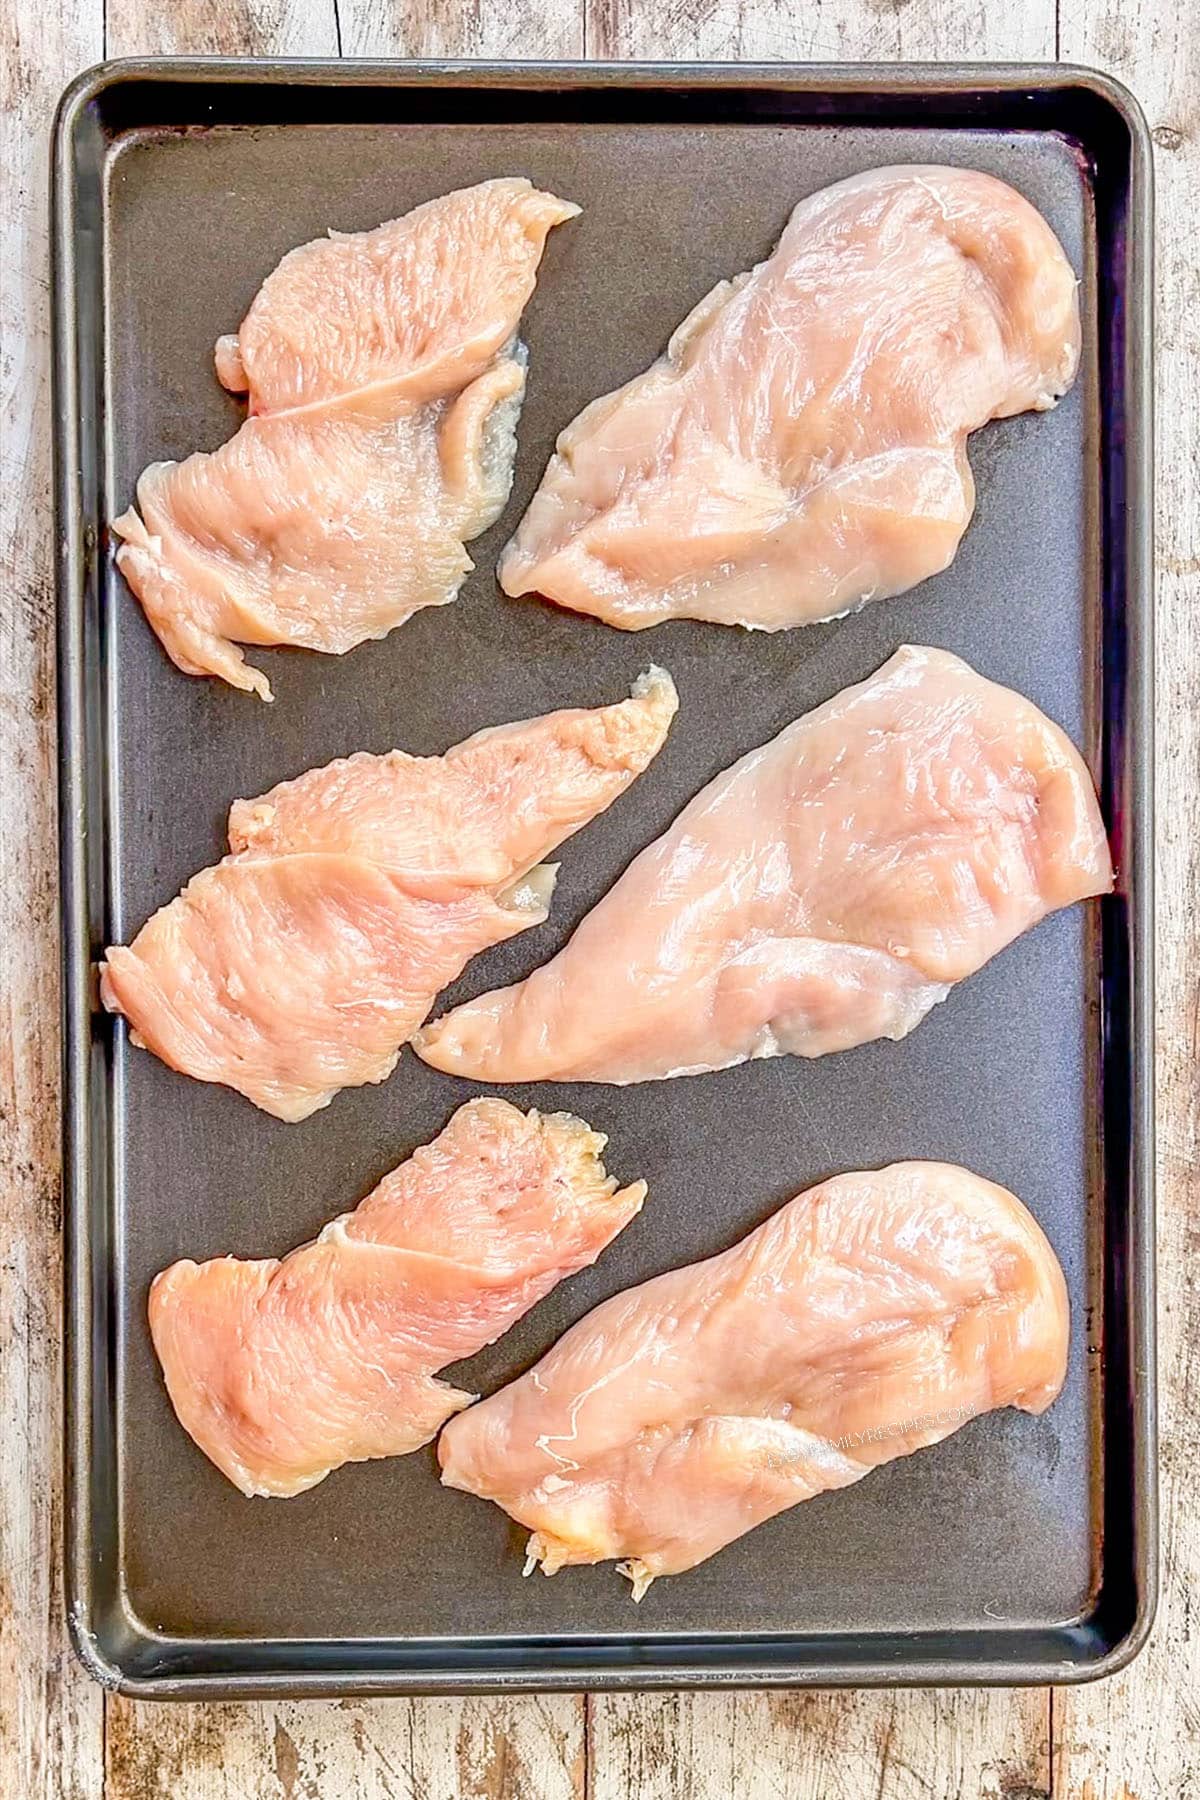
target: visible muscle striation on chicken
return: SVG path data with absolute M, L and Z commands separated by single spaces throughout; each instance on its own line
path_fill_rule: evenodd
M 315 406 L 348 395 L 376 395 L 384 389 L 419 403 L 468 387 L 506 346 L 532 293 L 546 236 L 555 225 L 578 215 L 579 207 L 533 187 L 526 178 L 491 179 L 434 199 L 373 230 L 349 234 L 335 231 L 289 252 L 262 285 L 236 335 L 219 338 L 214 356 L 219 380 L 231 391 L 247 394 L 251 416 Z
M 263 285 L 238 334 L 217 343 L 217 372 L 226 386 L 249 394 L 251 417 L 220 450 L 146 468 L 137 485 L 137 505 L 112 524 L 123 543 L 116 559 L 173 661 L 188 674 L 211 674 L 270 699 L 266 677 L 247 665 L 238 644 L 287 645 L 338 654 L 390 631 L 420 608 L 450 602 L 473 565 L 463 546 L 494 522 L 509 495 L 526 358 L 513 339 L 550 229 L 579 210 L 521 179 L 500 179 L 442 197 L 368 233 L 332 235 L 291 252 Z
M 640 1209 L 645 1182 L 619 1190 L 599 1159 L 606 1140 L 570 1114 L 522 1114 L 503 1100 L 484 1097 L 462 1106 L 439 1136 L 390 1173 L 354 1212 L 330 1222 L 315 1241 L 279 1259 L 179 1261 L 155 1278 L 149 1298 L 150 1327 L 172 1402 L 183 1427 L 228 1479 L 248 1495 L 289 1496 L 307 1490 L 344 1462 L 405 1454 L 427 1442 L 472 1396 L 434 1378 L 438 1370 L 494 1341 L 565 1276 L 589 1264 Z
M 532 1532 L 528 1562 L 547 1571 L 621 1557 L 638 1599 L 654 1578 L 690 1569 L 763 1521 L 815 1495 L 853 1484 L 880 1464 L 938 1442 L 974 1415 L 1010 1405 L 1038 1414 L 1054 1401 L 1064 1380 L 1070 1330 L 1063 1272 L 1039 1226 L 1012 1193 L 951 1164 L 913 1162 L 836 1177 L 798 1196 L 731 1250 L 616 1295 L 584 1318 L 526 1375 L 449 1423 L 438 1444 L 444 1483 L 495 1502 Z
M 555 456 L 499 566 L 502 585 L 510 595 L 537 594 L 630 631 L 680 616 L 771 630 L 830 618 L 909 587 L 948 566 L 974 511 L 966 437 L 989 420 L 1052 406 L 1074 381 L 1081 341 L 1075 275 L 1042 215 L 1008 185 L 978 171 L 905 165 L 869 171 L 819 192 L 798 204 L 773 254 L 757 268 L 715 288 L 678 327 L 663 358 L 627 385 L 589 405 L 560 435 Z
M 658 753 L 677 707 L 676 690 L 665 672 L 651 669 L 624 703 L 593 709 L 571 709 L 478 733 L 442 757 L 353 755 L 232 807 L 229 828 L 232 855 L 198 875 L 145 925 L 131 946 L 110 948 L 100 970 L 104 1006 L 128 1017 L 135 1042 L 195 1079 L 224 1083 L 281 1119 L 297 1122 L 326 1104 L 341 1087 L 384 1080 L 440 989 L 457 976 L 472 955 L 545 919 L 556 870 L 541 859 L 615 800 Z
M 720 1069 L 757 1056 L 827 1054 L 883 1037 L 902 1038 L 959 982 L 1049 912 L 1111 888 L 1111 862 L 1099 808 L 1084 761 L 1062 731 L 1022 697 L 983 678 L 949 652 L 906 646 L 868 680 L 830 699 L 717 778 L 688 805 L 665 834 L 640 854 L 552 960 L 522 982 L 469 1001 L 419 1032 L 414 1047 L 435 1068 L 485 1081 L 578 1080 L 626 1083 Z

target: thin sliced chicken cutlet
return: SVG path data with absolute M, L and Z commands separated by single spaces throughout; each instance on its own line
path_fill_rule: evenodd
M 266 676 L 247 665 L 238 644 L 283 645 L 337 654 L 386 635 L 420 608 L 452 602 L 472 566 L 463 544 L 493 523 L 507 499 L 524 378 L 522 362 L 504 358 L 452 401 L 437 401 L 391 419 L 357 400 L 315 412 L 277 414 L 249 420 L 220 450 L 148 467 L 138 482 L 138 505 L 113 525 L 124 540 L 116 560 L 173 661 L 188 674 L 217 674 L 232 685 L 271 697 Z
M 326 1104 L 340 1088 L 384 1080 L 440 990 L 480 951 L 545 919 L 556 871 L 540 859 L 608 806 L 650 762 L 664 740 L 678 702 L 670 678 L 656 669 L 637 682 L 632 699 L 607 708 L 569 710 L 478 734 L 441 758 L 357 755 L 286 782 L 258 800 L 235 802 L 230 819 L 231 856 L 197 875 L 177 898 L 150 918 L 130 947 L 111 947 L 101 968 L 102 1003 L 129 1019 L 133 1040 L 185 1075 L 230 1086 L 276 1117 L 297 1122 Z
M 390 1173 L 354 1212 L 331 1222 L 316 1240 L 283 1259 L 180 1261 L 155 1278 L 149 1298 L 150 1327 L 172 1402 L 181 1423 L 212 1462 L 246 1495 L 289 1496 L 307 1490 L 344 1462 L 405 1454 L 425 1443 L 473 1397 L 435 1378 L 437 1371 L 493 1342 L 564 1277 L 591 1263 L 641 1207 L 644 1181 L 619 1190 L 599 1159 L 606 1140 L 570 1114 L 522 1114 L 501 1099 L 483 1097 L 460 1108 L 440 1136 Z
M 251 415 L 273 413 L 384 389 L 421 403 L 463 389 L 505 348 L 535 287 L 537 268 L 549 230 L 579 213 L 579 207 L 537 189 L 525 178 L 498 178 L 438 197 L 372 230 L 349 234 L 335 232 L 290 251 L 263 283 L 237 334 L 218 339 L 215 356 L 217 376 L 226 388 L 248 396 Z
M 723 773 L 693 800 L 664 835 L 640 854 L 552 960 L 521 983 L 469 1001 L 419 1032 L 414 1046 L 425 1060 L 449 1073 L 487 1081 L 574 1080 L 627 1083 L 726 1068 L 749 1058 L 788 1054 L 816 1056 L 907 1033 L 960 982 L 1049 912 L 1111 889 L 1112 868 L 1101 815 L 1086 765 L 1064 733 L 1021 696 L 984 679 L 947 651 L 905 647 L 868 680 L 845 690 Z
M 679 703 L 668 673 L 653 666 L 634 683 L 630 700 L 605 707 L 565 709 L 537 718 L 483 729 L 438 757 L 415 757 L 398 750 L 382 756 L 359 753 L 281 783 L 257 800 L 238 800 L 230 811 L 228 830 L 231 850 L 271 856 L 286 852 L 342 850 L 422 877 L 423 891 L 511 882 L 605 806 L 647 766 L 663 743 Z
M 494 1502 L 531 1531 L 529 1564 L 547 1570 L 620 1558 L 638 1599 L 655 1577 L 690 1569 L 763 1521 L 815 1495 L 855 1483 L 880 1464 L 940 1441 L 972 1416 L 1009 1405 L 1038 1414 L 1055 1400 L 1065 1377 L 1069 1332 L 1068 1300 L 1062 1270 L 1036 1221 L 1011 1193 L 951 1164 L 914 1162 L 834 1178 L 802 1194 L 729 1251 L 617 1295 L 580 1320 L 528 1374 L 449 1423 L 438 1444 L 444 1483 Z
M 866 172 L 800 202 L 770 259 L 712 291 L 678 328 L 663 358 L 619 390 L 592 403 L 564 431 L 534 499 L 499 564 L 501 584 L 510 595 L 536 594 L 632 631 L 677 615 L 770 630 L 827 619 L 910 587 L 950 564 L 973 511 L 974 487 L 966 455 L 967 435 L 992 419 L 1053 405 L 1075 379 L 1080 339 L 1076 278 L 1042 215 L 1005 183 L 971 170 L 903 165 Z
M 371 232 L 330 237 L 292 252 L 267 281 L 237 335 L 218 344 L 217 370 L 227 386 L 250 393 L 252 417 L 221 450 L 147 468 L 138 483 L 137 504 L 112 525 L 123 542 L 116 559 L 171 658 L 187 674 L 216 674 L 232 685 L 271 698 L 266 676 L 247 665 L 238 644 L 285 645 L 336 654 L 385 635 L 422 607 L 452 601 L 472 565 L 464 545 L 495 521 L 509 493 L 524 380 L 524 352 L 513 340 L 550 229 L 579 210 L 521 180 L 499 180 L 446 196 Z

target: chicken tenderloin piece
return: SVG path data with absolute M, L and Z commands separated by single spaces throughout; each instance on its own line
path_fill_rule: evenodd
M 592 709 L 571 709 L 477 733 L 441 757 L 359 754 L 285 782 L 258 799 L 236 801 L 229 819 L 230 856 L 194 877 L 180 895 L 150 918 L 130 947 L 110 947 L 100 968 L 102 1004 L 129 1019 L 132 1041 L 194 1079 L 223 1083 L 280 1119 L 297 1122 L 325 1105 L 343 1087 L 383 1081 L 440 989 L 457 977 L 471 956 L 545 919 L 556 872 L 543 858 L 616 799 L 652 760 L 664 741 L 678 703 L 673 683 L 662 670 L 650 669 L 624 703 Z
M 247 664 L 239 645 L 284 645 L 337 654 L 388 633 L 422 607 L 453 601 L 472 564 L 464 546 L 497 519 L 510 491 L 526 355 L 514 339 L 550 230 L 580 210 L 522 179 L 498 179 L 441 197 L 369 232 L 331 235 L 292 251 L 268 277 L 236 335 L 218 340 L 215 367 L 225 387 L 248 395 L 251 416 L 221 449 L 147 467 L 138 482 L 136 505 L 115 521 L 119 566 L 172 660 L 186 673 L 218 675 L 233 686 L 272 698 L 266 676 Z
M 526 1375 L 448 1423 L 438 1446 L 444 1484 L 490 1500 L 531 1531 L 526 1571 L 619 1559 L 637 1600 L 655 1578 L 691 1569 L 763 1521 L 817 1494 L 854 1484 L 881 1464 L 938 1442 L 974 1415 L 1009 1406 L 1039 1414 L 1056 1399 L 1065 1377 L 1069 1334 L 1068 1296 L 1059 1263 L 1035 1219 L 1010 1192 L 951 1164 L 914 1162 L 834 1178 L 798 1196 L 734 1248 L 616 1295 L 585 1317 Z
M 535 594 L 633 631 L 679 616 L 769 630 L 825 620 L 906 589 L 949 566 L 973 512 L 974 488 L 966 453 L 967 436 L 990 420 L 1049 407 L 1071 386 L 1079 361 L 1080 327 L 1075 275 L 1047 221 L 1009 185 L 977 171 L 935 166 L 901 166 L 868 171 L 801 200 L 769 259 L 710 292 L 678 327 L 662 359 L 618 390 L 592 403 L 563 431 L 542 482 L 499 564 L 500 584 L 512 596 Z
M 408 1453 L 424 1444 L 473 1397 L 435 1378 L 437 1371 L 493 1342 L 564 1277 L 591 1263 L 638 1211 L 646 1191 L 643 1181 L 619 1190 L 600 1160 L 606 1140 L 570 1114 L 523 1114 L 499 1098 L 482 1098 L 462 1106 L 439 1136 L 388 1175 L 354 1212 L 330 1222 L 316 1239 L 283 1259 L 180 1261 L 156 1277 L 149 1298 L 150 1329 L 174 1409 L 194 1441 L 230 1481 L 247 1495 L 291 1496 L 310 1488 L 343 1463 Z
M 631 1083 L 722 1069 L 751 1058 L 790 1054 L 812 1057 L 907 1033 L 962 980 L 1047 914 L 1111 888 L 1113 868 L 1088 768 L 1065 734 L 1026 699 L 985 679 L 949 652 L 905 646 L 869 679 L 838 694 L 716 778 L 627 869 L 554 958 L 522 982 L 469 1001 L 421 1030 L 413 1046 L 435 1068 L 490 1083 L 543 1080 Z

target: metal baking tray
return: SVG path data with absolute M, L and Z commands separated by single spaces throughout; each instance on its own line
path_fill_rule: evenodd
M 1151 1001 L 1150 158 L 1137 104 L 1108 79 L 1074 68 L 506 66 L 219 61 L 114 63 L 80 77 L 62 100 L 54 146 L 66 1126 L 67 1597 L 76 1648 L 101 1681 L 142 1696 L 186 1696 L 697 1685 L 1063 1682 L 1106 1674 L 1134 1654 L 1150 1626 L 1155 1582 Z M 1068 1276 L 1075 1324 L 1067 1388 L 1044 1418 L 1008 1412 L 975 1420 L 942 1445 L 775 1519 L 694 1572 L 659 1584 L 637 1610 L 611 1567 L 521 1581 L 520 1534 L 497 1509 L 437 1487 L 433 1453 L 347 1468 L 290 1502 L 247 1502 L 202 1458 L 172 1417 L 143 1320 L 149 1278 L 178 1255 L 283 1253 L 358 1199 L 476 1089 L 405 1057 L 395 1076 L 294 1127 L 166 1070 L 96 1008 L 93 962 L 220 852 L 228 802 L 354 748 L 438 752 L 484 724 L 619 696 L 652 656 L 675 674 L 683 707 L 666 749 L 633 791 L 565 848 L 552 922 L 476 960 L 450 999 L 517 977 L 546 959 L 627 862 L 710 776 L 818 701 L 874 669 L 904 640 L 946 646 L 1036 700 L 1083 746 L 1097 774 L 1120 873 L 1112 900 L 1054 916 L 967 983 L 906 1042 L 619 1091 L 597 1086 L 507 1089 L 517 1103 L 572 1107 L 610 1135 L 609 1167 L 651 1184 L 645 1212 L 600 1259 L 454 1377 L 486 1393 L 522 1369 L 603 1296 L 729 1243 L 827 1171 L 914 1156 L 955 1159 L 1014 1188 L 1047 1227 Z M 1044 210 L 1080 273 L 1085 345 L 1080 381 L 1056 412 L 987 428 L 972 441 L 979 514 L 947 573 L 844 622 L 768 637 L 680 621 L 637 637 L 497 591 L 493 565 L 567 419 L 651 360 L 699 295 L 769 251 L 797 198 L 851 172 L 900 159 L 965 163 L 1006 177 Z M 145 462 L 219 444 L 242 416 L 211 374 L 211 351 L 285 250 L 329 228 L 366 228 L 442 191 L 498 173 L 522 173 L 583 204 L 582 218 L 553 234 L 523 330 L 532 358 L 514 492 L 460 599 L 343 658 L 268 652 L 275 706 L 173 671 L 113 567 L 108 529 Z

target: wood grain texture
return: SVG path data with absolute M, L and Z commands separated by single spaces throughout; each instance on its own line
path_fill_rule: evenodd
M 448 0 L 338 0 L 343 55 L 366 57 L 398 56 L 571 59 L 584 54 L 583 15 L 577 0 Z
M 1200 5 L 1130 7 L 1121 0 L 1063 0 L 1060 45 L 1063 58 L 1103 67 L 1128 84 L 1140 98 L 1155 140 L 1157 448 L 1157 964 L 1158 1196 L 1161 1596 L 1152 1642 L 1125 1674 L 1109 1682 L 1055 1694 L 1054 1800 L 1182 1800 L 1200 1794 L 1200 1409 L 1200 700 L 1200 209 Z
M 599 1800 L 791 1800 L 899 1800 L 1034 1800 L 1049 1793 L 1049 1716 L 1041 1695 L 1029 1695 L 1030 1705 L 1016 1704 L 1010 1694 L 969 1695 L 947 1692 L 882 1694 L 685 1694 L 595 1698 L 590 1701 L 590 1797 Z
M 1052 60 L 1055 53 L 1055 0 L 890 0 L 838 0 L 834 5 L 814 0 L 587 0 L 587 53 L 593 57 L 657 59 L 839 61 L 953 59 Z
M 64 1639 L 60 1585 L 61 1489 L 59 1171 L 53 549 L 50 503 L 46 132 L 54 103 L 67 78 L 102 53 L 101 0 L 0 9 L 0 1476 L 0 1794 L 22 1800 L 90 1800 L 101 1791 L 102 1698 L 78 1669 Z
M 582 1707 L 572 1696 L 497 1699 L 158 1706 L 111 1700 L 108 1719 L 106 1796 L 111 1800 L 582 1800 L 586 1791 Z
M 329 56 L 339 54 L 336 0 L 157 0 L 106 0 L 106 55 L 111 56 L 191 54 Z M 18 0 L 18 4 L 33 5 L 36 0 Z

